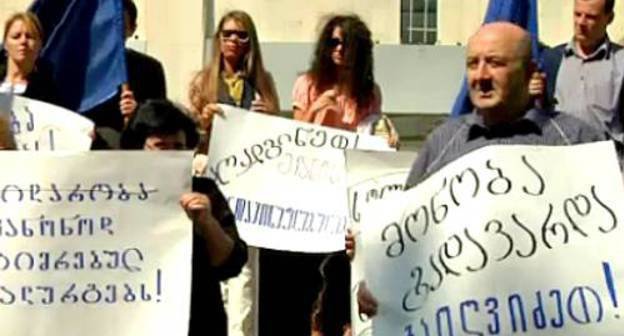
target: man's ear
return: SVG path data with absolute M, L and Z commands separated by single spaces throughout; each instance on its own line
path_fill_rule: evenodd
M 129 27 L 128 27 L 129 29 L 127 38 L 132 37 L 135 33 L 137 29 L 137 27 L 136 23 L 130 23 Z
M 614 18 L 614 11 L 612 11 L 612 12 L 608 14 L 608 19 L 607 24 L 611 24 L 613 22 Z
M 127 12 L 123 12 L 124 24 L 124 37 L 127 39 L 134 35 L 136 31 L 137 27 L 137 22 L 132 20 Z

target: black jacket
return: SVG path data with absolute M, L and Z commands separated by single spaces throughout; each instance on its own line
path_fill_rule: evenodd
M 149 99 L 166 99 L 166 85 L 164 71 L 161 63 L 156 59 L 142 53 L 130 49 L 126 49 L 126 61 L 128 76 L 128 83 L 138 105 L 139 106 Z M 95 123 L 97 136 L 92 148 L 97 149 L 117 149 L 119 145 L 119 132 L 121 132 L 124 126 L 123 118 L 119 107 L 120 99 L 120 91 L 117 94 L 106 101 L 90 110 L 85 112 L 84 116 L 90 119 Z
M 234 241 L 234 247 L 228 259 L 219 267 L 211 267 L 205 240 L 199 234 L 194 234 L 193 241 L 192 280 L 189 336 L 227 336 L 226 316 L 221 295 L 219 282 L 238 275 L 247 260 L 247 244 L 239 237 L 235 224 L 235 218 L 225 198 L 212 179 L 193 177 L 193 191 L 206 194 L 211 202 L 213 215 L 221 225 L 226 234 Z
M 60 105 L 60 99 L 59 92 L 48 66 L 42 63 L 38 62 L 33 72 L 28 77 L 28 84 L 26 90 L 22 96 L 58 105 Z M 3 82 L 6 76 L 7 67 L 6 58 L 3 58 L 0 62 L 0 82 Z

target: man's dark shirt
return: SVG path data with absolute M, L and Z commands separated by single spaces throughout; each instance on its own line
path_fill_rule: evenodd
M 166 85 L 164 71 L 161 63 L 156 59 L 142 53 L 126 48 L 126 60 L 128 75 L 128 83 L 136 101 L 139 106 L 149 99 L 166 99 Z M 83 114 L 95 123 L 98 136 L 94 142 L 93 148 L 96 149 L 118 148 L 119 134 L 122 130 L 124 126 L 124 121 L 119 107 L 120 101 L 120 92 L 101 104 Z
M 163 66 L 158 60 L 145 54 L 130 49 L 126 49 L 126 57 L 128 76 L 130 88 L 133 92 L 135 98 L 139 105 L 143 103 L 148 99 L 164 99 L 167 97 L 166 90 L 166 84 Z

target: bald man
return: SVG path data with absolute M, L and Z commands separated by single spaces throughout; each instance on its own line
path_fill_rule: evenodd
M 466 56 L 466 70 L 470 98 L 476 112 L 455 119 L 451 119 L 433 131 L 420 151 L 417 159 L 413 165 L 407 181 L 407 186 L 412 187 L 450 162 L 474 150 L 488 145 L 499 144 L 567 145 L 604 140 L 604 135 L 574 117 L 546 110 L 538 110 L 533 107 L 529 92 L 529 80 L 536 67 L 531 60 L 531 42 L 528 32 L 515 25 L 504 21 L 483 25 L 469 40 Z
M 421 150 L 410 172 L 406 187 L 412 187 L 450 162 L 470 152 L 488 145 L 513 144 L 546 145 L 567 145 L 604 140 L 604 136 L 583 122 L 569 115 L 533 108 L 529 92 L 529 81 L 535 67 L 531 62 L 531 42 L 528 33 L 521 28 L 510 23 L 497 22 L 482 26 L 469 40 L 466 56 L 466 69 L 470 98 L 475 108 L 475 113 L 456 118 L 452 118 L 433 131 Z M 378 302 L 362 282 L 357 293 L 358 306 L 361 313 L 371 316 L 376 314 Z M 352 234 L 346 236 L 347 254 L 351 256 L 355 253 L 355 244 Z

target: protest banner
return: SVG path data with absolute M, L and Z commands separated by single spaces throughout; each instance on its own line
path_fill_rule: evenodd
M 93 122 L 83 116 L 61 107 L 44 102 L 19 96 L 0 94 L 0 110 L 8 114 L 9 123 L 19 150 L 43 151 L 68 150 L 86 151 L 90 149 L 92 140 L 89 134 L 93 132 L 94 126 Z
M 177 202 L 182 192 L 190 190 L 189 164 L 192 153 L 121 152 L 69 154 L 14 152 L 0 152 L 0 157 L 5 164 L 0 175 L 0 290 L 0 317 L 3 335 L 30 336 L 186 335 L 188 331 L 191 265 L 192 225 Z
M 518 333 L 528 335 L 621 335 L 623 313 L 620 308 L 624 267 L 621 257 L 624 190 L 613 143 L 598 143 L 565 147 L 509 146 L 490 146 L 471 153 L 453 162 L 401 196 L 383 200 L 367 209 L 362 225 L 363 247 L 367 285 L 379 302 L 378 314 L 373 320 L 373 335 L 509 335 Z
M 356 246 L 362 244 L 359 233 L 360 229 L 359 225 L 362 218 L 362 209 L 377 200 L 383 199 L 402 191 L 410 168 L 417 154 L 413 152 L 393 152 L 346 150 L 345 154 L 347 171 L 347 184 L 349 207 L 349 218 L 350 226 L 357 242 Z M 372 331 L 372 325 L 369 319 L 362 315 L 358 314 L 357 303 L 355 299 L 359 283 L 364 279 L 364 262 L 363 255 L 356 253 L 351 263 L 351 324 L 353 335 L 369 335 Z
M 230 206 L 235 214 L 240 235 L 252 246 L 282 250 L 306 252 L 330 252 L 344 249 L 344 232 L 347 222 L 348 208 L 346 192 L 344 149 L 388 149 L 386 139 L 247 111 L 221 104 L 225 118 L 215 118 L 209 151 L 208 176 L 214 179 L 228 199 Z

